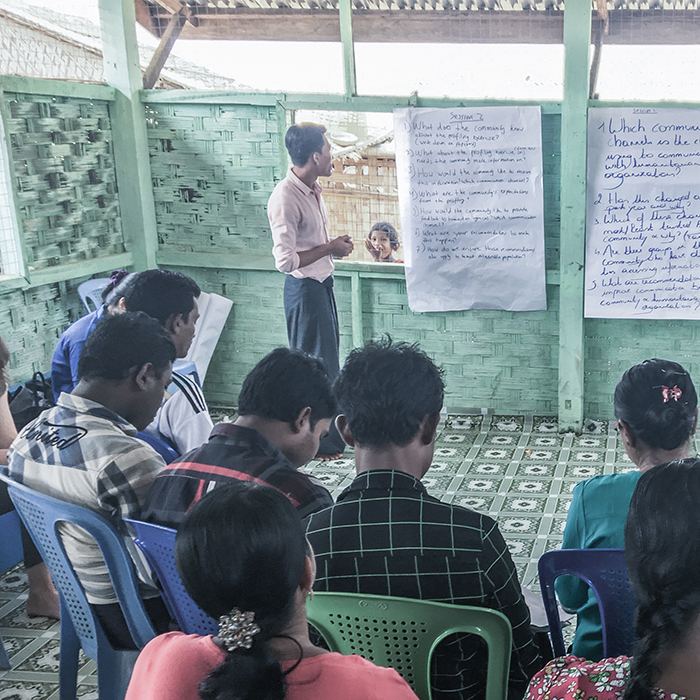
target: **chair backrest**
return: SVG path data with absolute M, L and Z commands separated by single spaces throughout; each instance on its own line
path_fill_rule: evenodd
M 154 628 L 144 608 L 132 562 L 122 538 L 114 526 L 101 516 L 93 511 L 39 493 L 0 475 L 7 484 L 10 498 L 41 554 L 51 573 L 57 588 L 69 612 L 73 627 L 87 656 L 97 660 L 98 645 L 108 644 L 100 625 L 91 608 L 66 552 L 58 530 L 61 523 L 72 523 L 84 529 L 97 543 L 104 558 L 131 635 L 137 646 L 142 647 L 155 636 Z
M 146 432 L 139 431 L 136 436 L 137 437 L 151 446 L 164 460 L 166 464 L 169 464 L 180 456 L 177 451 L 163 440 Z
M 78 293 L 82 301 L 88 312 L 92 312 L 102 305 L 102 290 L 108 286 L 110 278 L 99 278 L 88 280 L 80 284 L 78 288 Z M 88 301 L 92 303 L 93 307 L 92 309 Z
M 134 529 L 137 535 L 135 542 L 142 550 L 149 564 L 158 577 L 163 590 L 163 594 L 182 631 L 187 634 L 214 635 L 218 634 L 218 623 L 199 608 L 186 591 L 176 566 L 174 552 L 176 530 L 158 525 L 130 519 L 125 519 Z
M 306 600 L 309 622 L 321 633 L 331 650 L 346 654 L 358 654 L 379 665 L 396 669 L 410 685 L 421 700 L 430 700 L 430 659 L 439 642 L 449 635 L 456 633 L 469 633 L 478 635 L 486 641 L 488 649 L 486 700 L 503 700 L 506 696 L 511 654 L 512 634 L 509 620 L 501 613 L 490 609 L 440 603 L 420 600 L 348 593 L 318 593 Z
M 635 641 L 633 618 L 635 605 L 634 595 L 629 582 L 623 549 L 586 549 L 582 550 L 554 550 L 541 555 L 538 564 L 539 582 L 549 626 L 550 635 L 555 656 L 564 656 L 565 650 L 557 602 L 554 587 L 555 580 L 562 575 L 573 575 L 584 581 L 592 590 L 597 600 L 601 618 L 604 658 L 615 657 L 623 654 L 631 655 Z

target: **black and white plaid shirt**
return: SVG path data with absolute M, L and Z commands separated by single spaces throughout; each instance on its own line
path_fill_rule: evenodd
M 316 590 L 354 592 L 431 600 L 440 602 L 487 607 L 501 611 L 511 622 L 513 637 L 509 691 L 522 694 L 530 678 L 543 664 L 530 629 L 530 619 L 510 554 L 494 520 L 465 508 L 445 503 L 429 495 L 419 480 L 399 470 L 362 472 L 338 498 L 336 504 L 307 518 L 307 536 L 315 552 L 317 567 Z M 441 644 L 433 658 L 433 697 L 469 700 L 484 696 L 486 659 L 484 643 L 470 635 L 455 635 Z

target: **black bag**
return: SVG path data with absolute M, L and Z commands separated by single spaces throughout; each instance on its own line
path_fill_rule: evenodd
M 19 387 L 14 393 L 8 393 L 9 406 L 17 430 L 21 430 L 26 425 L 37 417 L 46 409 L 54 405 L 52 389 L 50 384 L 41 372 L 35 372 L 32 378 Z

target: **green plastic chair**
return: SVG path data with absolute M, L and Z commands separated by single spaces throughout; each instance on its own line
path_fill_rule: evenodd
M 331 650 L 347 655 L 358 654 L 380 666 L 394 668 L 409 684 L 421 700 L 431 700 L 430 677 L 430 659 L 437 645 L 447 636 L 456 633 L 469 633 L 478 635 L 486 641 L 488 649 L 486 700 L 502 700 L 506 697 L 511 653 L 512 633 L 509 621 L 502 613 L 490 609 L 411 599 L 349 593 L 319 592 L 307 600 L 308 622 L 319 631 Z

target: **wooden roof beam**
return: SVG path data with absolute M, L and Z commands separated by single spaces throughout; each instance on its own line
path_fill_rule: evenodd
M 165 64 L 175 42 L 179 36 L 186 21 L 189 10 L 183 5 L 179 11 L 173 14 L 163 34 L 159 45 L 153 55 L 143 77 L 143 85 L 144 89 L 149 89 L 153 88 L 159 77 L 162 69 Z
M 354 10 L 353 15 L 354 42 L 483 43 L 563 44 L 563 11 L 464 11 L 448 10 Z M 311 41 L 340 42 L 339 12 L 330 10 L 302 10 L 286 8 L 260 10 L 248 8 L 224 9 L 192 6 L 193 17 L 200 23 L 196 30 L 188 23 L 182 30 L 180 39 Z M 610 10 L 609 15 L 609 33 L 604 40 L 605 44 L 650 45 L 658 44 L 685 45 L 697 44 L 700 33 L 700 12 L 693 10 L 653 11 Z

